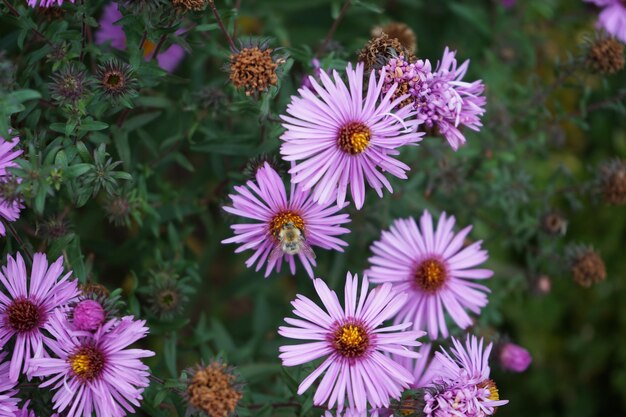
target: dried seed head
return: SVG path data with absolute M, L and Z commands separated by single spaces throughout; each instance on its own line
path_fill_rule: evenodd
M 617 205 L 622 205 L 626 204 L 626 162 L 621 160 L 616 159 L 616 160 L 607 161 L 601 164 L 597 172 L 596 185 L 597 192 L 602 195 L 603 200 L 608 204 Z
M 274 60 L 271 54 L 272 49 L 262 49 L 257 46 L 253 47 L 247 47 L 236 53 L 230 56 L 230 80 L 235 87 L 244 89 L 246 95 L 257 95 L 267 90 L 270 85 L 276 85 L 278 80 L 276 73 L 278 65 Z
M 184 294 L 182 286 L 179 283 L 178 277 L 175 273 L 168 271 L 162 271 L 157 273 L 153 273 L 153 277 L 150 281 L 150 291 L 147 296 L 147 304 L 150 312 L 162 320 L 170 320 L 181 314 L 189 298 Z
M 109 290 L 104 286 L 100 284 L 92 283 L 80 284 L 80 290 L 83 297 L 92 299 L 105 298 L 109 298 L 110 294 Z
M 396 58 L 403 55 L 407 61 L 413 61 L 414 57 L 410 50 L 404 47 L 398 39 L 389 37 L 386 33 L 382 33 L 380 36 L 370 39 L 358 55 L 358 61 L 363 62 L 367 71 L 374 69 L 378 70 L 385 66 L 391 58 Z
M 116 60 L 111 60 L 99 66 L 97 72 L 97 78 L 99 86 L 105 97 L 115 100 L 136 95 L 136 80 L 134 76 L 134 72 L 130 66 Z
M 556 211 L 549 211 L 542 216 L 541 221 L 541 229 L 547 234 L 553 236 L 562 236 L 566 234 L 567 228 L 568 223 L 566 218 L 560 213 Z
M 52 82 L 49 87 L 53 99 L 62 104 L 74 104 L 86 95 L 90 84 L 84 71 L 80 70 L 72 65 L 70 65 L 52 75 Z
M 177 10 L 181 12 L 200 11 L 205 8 L 207 4 L 207 0 L 171 0 L 172 4 Z
M 41 237 L 48 242 L 50 242 L 60 238 L 64 236 L 68 233 L 69 226 L 69 222 L 61 216 L 55 216 L 45 220 L 37 225 L 36 231 L 36 235 Z
M 587 45 L 587 53 L 585 63 L 588 69 L 595 73 L 606 75 L 615 73 L 623 69 L 625 65 L 624 50 L 624 45 L 619 41 L 612 37 L 605 35 L 599 35 Z
M 568 257 L 571 273 L 575 282 L 584 287 L 589 287 L 606 279 L 606 270 L 604 262 L 600 255 L 591 248 L 583 246 L 573 246 L 568 249 Z
M 217 361 L 213 361 L 206 367 L 198 365 L 191 372 L 192 376 L 187 382 L 187 399 L 190 405 L 196 409 L 205 412 L 211 417 L 227 417 L 235 412 L 238 402 L 242 399 L 242 394 L 240 390 L 236 385 L 236 378 L 224 363 Z
M 384 26 L 377 26 L 373 28 L 371 33 L 373 37 L 379 37 L 384 33 L 388 35 L 388 37 L 397 39 L 403 47 L 413 54 L 415 54 L 417 50 L 417 38 L 413 30 L 406 24 L 399 22 L 391 22 Z

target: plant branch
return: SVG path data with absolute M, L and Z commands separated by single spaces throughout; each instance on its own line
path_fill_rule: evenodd
M 16 241 L 17 241 L 21 248 L 32 263 L 33 261 L 33 257 L 31 252 L 30 249 L 25 246 L 24 242 L 19 235 L 11 223 L 3 221 L 5 227 Z
M 350 5 L 351 0 L 345 0 L 343 5 L 338 16 L 334 21 L 325 38 L 322 44 L 315 54 L 316 57 L 318 57 L 325 51 L 337 28 L 339 24 L 345 15 Z
M 224 25 L 220 15 L 214 3 L 214 0 L 209 0 L 208 2 L 211 9 L 222 32 L 227 40 L 230 47 L 233 52 L 237 50 L 237 49 L 234 42 L 232 38 L 229 34 Z

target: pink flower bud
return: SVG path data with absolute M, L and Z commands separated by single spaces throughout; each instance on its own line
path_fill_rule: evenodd
M 521 346 L 511 343 L 506 343 L 501 348 L 499 357 L 502 368 L 514 372 L 524 372 L 528 367 L 532 361 L 532 358 L 529 352 Z
M 74 309 L 73 314 L 73 324 L 78 330 L 89 331 L 95 331 L 104 321 L 106 313 L 101 305 L 96 300 L 82 300 Z

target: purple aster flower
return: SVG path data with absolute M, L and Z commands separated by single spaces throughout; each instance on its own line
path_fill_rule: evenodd
M 10 362 L 4 362 L 0 364 L 0 417 L 14 417 L 19 411 L 17 405 L 19 400 L 16 396 L 19 390 L 15 389 L 16 382 L 11 380 L 9 377 Z M 0 353 L 0 361 L 4 360 L 6 356 L 6 353 Z
M 499 358 L 502 368 L 514 372 L 523 372 L 528 368 L 532 361 L 532 358 L 528 350 L 518 345 L 509 342 L 501 346 L 499 350 Z
M 411 168 L 394 158 L 398 155 L 398 148 L 404 145 L 417 143 L 423 134 L 416 132 L 419 120 L 406 120 L 416 114 L 409 106 L 394 110 L 405 97 L 392 99 L 396 88 L 390 89 L 385 96 L 381 94 L 385 76 L 383 72 L 377 79 L 375 72 L 370 75 L 369 84 L 364 94 L 363 64 L 359 63 L 354 71 L 350 63 L 346 69 L 348 85 L 342 80 L 337 72 L 333 71 L 333 80 L 324 70 L 320 71 L 321 83 L 310 77 L 312 89 L 300 88 L 287 107 L 287 115 L 282 115 L 283 126 L 286 130 L 282 136 L 281 154 L 286 161 L 301 161 L 291 168 L 292 182 L 299 184 L 306 190 L 313 188 L 313 200 L 324 203 L 336 198 L 339 205 L 343 205 L 349 185 L 357 210 L 364 204 L 366 181 L 382 197 L 383 186 L 392 192 L 391 184 L 381 171 L 385 171 L 398 178 L 407 179 L 406 172 Z
M 430 353 L 432 348 L 431 344 L 426 343 L 421 345 L 419 352 L 420 357 L 414 358 L 396 355 L 391 356 L 393 360 L 411 372 L 413 376 L 413 380 L 410 385 L 411 389 L 417 389 L 427 386 L 431 383 L 434 376 L 434 365 Z
M 37 6 L 41 7 L 62 6 L 64 0 L 27 0 L 28 5 L 33 8 L 37 7 Z M 68 0 L 72 3 L 76 2 L 74 1 L 76 0 Z
M 468 59 L 458 68 L 455 53 L 446 48 L 442 59 L 438 64 L 435 71 L 431 71 L 432 66 L 429 61 L 418 61 L 414 63 L 409 63 L 402 57 L 393 59 L 385 66 L 386 76 L 383 92 L 395 84 L 401 92 L 409 92 L 410 100 L 406 99 L 399 104 L 408 107 L 414 107 L 417 111 L 417 118 L 423 123 L 426 129 L 438 132 L 444 136 L 454 150 L 467 141 L 459 128 L 463 126 L 478 131 L 482 125 L 480 118 L 485 113 L 486 98 L 482 95 L 484 91 L 484 84 L 480 80 L 470 83 L 462 81 L 466 74 L 469 63 Z M 412 100 L 414 106 L 406 106 Z
M 128 346 L 145 337 L 148 331 L 144 321 L 135 321 L 132 316 L 109 320 L 93 334 L 88 332 L 72 330 L 64 314 L 57 311 L 46 328 L 55 339 L 49 346 L 56 357 L 44 358 L 34 358 L 31 362 L 31 375 L 46 378 L 39 388 L 52 387 L 54 409 L 68 417 L 91 417 L 94 412 L 97 417 L 121 417 L 134 412 L 135 407 L 139 407 L 143 391 L 149 384 L 149 368 L 139 359 L 155 355 L 152 351 L 137 349 L 128 349 Z
M 315 259 L 311 246 L 337 250 L 342 252 L 347 243 L 335 237 L 350 232 L 345 228 L 339 226 L 350 221 L 348 214 L 336 214 L 349 203 L 335 205 L 331 203 L 319 204 L 313 201 L 308 191 L 303 191 L 300 186 L 292 186 L 291 194 L 288 200 L 283 180 L 267 162 L 256 171 L 256 183 L 249 180 L 245 186 L 235 186 L 236 194 L 230 195 L 233 205 L 223 207 L 226 212 L 255 221 L 250 223 L 231 225 L 236 236 L 222 241 L 222 243 L 241 243 L 236 253 L 253 248 L 254 253 L 246 262 L 246 267 L 251 267 L 256 263 L 257 272 L 267 260 L 265 278 L 275 269 L 280 272 L 283 259 L 288 263 L 292 274 L 295 273 L 295 258 L 299 258 L 309 276 L 313 278 L 312 266 L 316 266 Z
M 18 253 L 15 259 L 8 254 L 7 259 L 7 265 L 2 267 L 0 275 L 0 280 L 9 295 L 0 292 L 0 350 L 13 338 L 14 344 L 9 374 L 9 379 L 16 382 L 21 371 L 26 372 L 30 361 L 36 358 L 47 354 L 43 346 L 49 347 L 50 339 L 42 333 L 42 329 L 46 327 L 49 319 L 54 310 L 66 305 L 75 299 L 78 295 L 78 288 L 75 280 L 69 280 L 71 271 L 61 277 L 63 270 L 63 258 L 59 257 L 49 268 L 45 253 L 35 253 L 29 280 L 27 271 L 22 256 Z
M 126 50 L 126 36 L 122 27 L 115 23 L 124 17 L 119 10 L 117 3 L 110 3 L 104 7 L 102 16 L 100 20 L 100 28 L 96 31 L 95 36 L 96 44 L 100 45 L 109 42 L 113 48 L 120 50 Z M 180 45 L 172 45 L 157 55 L 157 61 L 160 67 L 169 72 L 173 72 L 178 66 L 186 54 L 184 50 Z M 150 60 L 157 46 L 154 42 L 146 39 L 143 46 L 145 60 Z M 177 35 L 184 33 L 184 30 L 178 30 Z
M 489 355 L 492 348 L 492 343 L 483 350 L 483 339 L 478 340 L 475 336 L 468 335 L 465 346 L 453 337 L 452 355 L 445 351 L 436 353 L 435 359 L 438 363 L 438 375 L 434 377 L 433 382 L 424 397 L 426 404 L 424 410 L 425 415 L 429 417 L 448 417 L 452 415 L 467 417 L 485 417 L 493 414 L 497 407 L 507 404 L 509 400 L 500 400 L 498 390 L 494 381 L 490 379 L 490 369 L 488 363 Z
M 359 295 L 358 276 L 348 273 L 345 286 L 345 308 L 342 307 L 335 292 L 330 290 L 321 279 L 314 279 L 314 286 L 326 311 L 317 306 L 307 297 L 300 295 L 292 302 L 297 319 L 285 318 L 286 322 L 294 327 L 281 326 L 278 331 L 281 336 L 301 340 L 312 340 L 312 342 L 280 347 L 280 357 L 284 366 L 300 365 L 325 357 L 323 363 L 299 384 L 298 395 L 302 394 L 321 376 L 321 380 L 313 399 L 315 405 L 326 405 L 331 409 L 337 404 L 338 412 L 346 407 L 363 413 L 369 407 L 388 407 L 390 398 L 399 398 L 403 390 L 409 387 L 413 379 L 410 372 L 390 359 L 385 353 L 417 358 L 420 354 L 406 347 L 421 345 L 415 340 L 425 333 L 420 331 L 405 331 L 412 323 L 407 323 L 386 327 L 380 327 L 384 321 L 393 316 L 404 303 L 407 295 L 394 292 L 390 283 L 379 286 L 368 293 L 368 279 L 363 277 Z
M 444 313 L 444 308 L 460 328 L 466 328 L 473 323 L 466 311 L 468 309 L 476 314 L 486 305 L 488 288 L 472 281 L 486 279 L 492 276 L 493 271 L 475 268 L 488 259 L 487 251 L 481 249 L 481 240 L 463 248 L 464 240 L 470 231 L 470 225 L 455 235 L 452 230 L 456 219 L 443 213 L 440 217 L 436 229 L 433 231 L 433 220 L 428 212 L 424 210 L 419 227 L 413 218 L 395 220 L 389 231 L 383 231 L 380 240 L 374 243 L 371 248 L 374 256 L 369 258 L 371 266 L 367 273 L 375 283 L 391 283 L 397 291 L 410 293 L 407 301 L 395 318 L 395 323 L 413 322 L 414 329 L 427 329 L 431 339 L 436 339 L 440 333 L 446 338 L 448 334 Z
M 90 331 L 95 331 L 102 325 L 106 317 L 106 313 L 103 307 L 98 301 L 91 299 L 86 299 L 81 301 L 73 308 L 72 313 L 73 318 L 72 323 L 77 330 Z
M 626 43 L 626 3 L 622 0 L 584 0 L 602 8 L 598 19 L 597 26 L 603 29 L 623 42 Z
M 19 143 L 19 137 L 14 137 L 11 141 L 7 141 L 0 135 L 0 189 L 6 188 L 7 192 L 0 191 L 0 218 L 5 221 L 10 222 L 16 221 L 19 217 L 21 209 L 24 208 L 21 200 L 12 195 L 5 195 L 14 193 L 8 191 L 18 180 L 8 172 L 7 168 L 17 167 L 15 160 L 23 151 L 14 149 Z M 2 221 L 0 221 L 0 235 L 4 236 L 6 233 L 5 227 Z

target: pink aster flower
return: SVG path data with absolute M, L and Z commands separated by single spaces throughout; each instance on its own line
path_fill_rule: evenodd
M 411 389 L 418 389 L 429 385 L 432 381 L 435 372 L 433 364 L 431 360 L 431 353 L 432 345 L 427 343 L 421 345 L 419 352 L 420 357 L 416 358 L 396 355 L 391 355 L 392 359 L 397 363 L 401 365 L 413 375 L 413 379 L 410 385 Z
M 97 417 L 121 417 L 134 412 L 135 407 L 139 407 L 143 391 L 149 384 L 149 369 L 140 359 L 155 355 L 152 351 L 137 349 L 128 349 L 128 346 L 145 337 L 148 331 L 144 321 L 135 321 L 132 316 L 109 320 L 93 334 L 89 332 L 72 330 L 64 314 L 58 311 L 51 319 L 47 329 L 55 339 L 49 346 L 56 357 L 36 358 L 31 361 L 31 375 L 46 379 L 40 384 L 40 388 L 51 387 L 55 392 L 52 399 L 55 410 L 69 417 L 91 417 L 94 412 Z
M 347 243 L 335 237 L 350 232 L 339 225 L 350 222 L 348 214 L 336 214 L 349 203 L 338 205 L 329 203 L 321 204 L 314 202 L 309 193 L 298 186 L 292 186 L 291 194 L 288 200 L 283 181 L 273 168 L 267 162 L 256 171 L 256 182 L 249 180 L 245 186 L 235 186 L 236 194 L 230 195 L 233 207 L 225 206 L 224 210 L 232 214 L 254 220 L 249 223 L 232 225 L 235 236 L 221 242 L 241 244 L 236 253 L 251 249 L 255 252 L 246 262 L 246 267 L 251 267 L 256 263 L 257 272 L 267 260 L 265 278 L 275 269 L 279 273 L 284 259 L 288 263 L 291 273 L 295 273 L 295 259 L 298 258 L 311 278 L 313 278 L 313 271 L 312 267 L 316 265 L 315 256 L 311 247 L 320 247 L 324 249 L 333 249 L 342 252 Z
M 507 404 L 508 400 L 500 400 L 498 390 L 494 381 L 490 379 L 489 355 L 492 348 L 492 343 L 483 350 L 483 339 L 478 340 L 475 336 L 468 335 L 465 346 L 456 339 L 452 338 L 453 346 L 451 355 L 444 350 L 436 353 L 435 359 L 438 363 L 438 375 L 434 378 L 429 390 L 425 395 L 424 399 L 426 403 L 424 412 L 427 417 L 448 417 L 452 415 L 467 417 L 485 417 L 493 414 L 497 407 Z
M 598 19 L 597 26 L 603 29 L 623 42 L 626 43 L 626 3 L 622 0 L 584 0 L 602 8 Z
M 14 149 L 19 143 L 19 137 L 14 137 L 11 141 L 7 141 L 0 135 L 0 189 L 5 187 L 10 188 L 18 181 L 6 168 L 17 167 L 17 164 L 14 162 L 17 157 L 22 154 L 22 151 Z M 20 199 L 16 199 L 14 195 L 6 196 L 0 190 L 0 218 L 5 221 L 10 222 L 14 222 L 19 218 L 21 209 L 24 207 Z M 4 236 L 6 232 L 3 221 L 0 221 L 0 235 Z
M 126 36 L 122 27 L 116 24 L 123 16 L 119 10 L 117 3 L 112 2 L 104 7 L 102 16 L 100 20 L 100 28 L 96 31 L 95 36 L 96 44 L 100 45 L 109 42 L 113 48 L 120 50 L 126 50 Z M 184 50 L 180 45 L 173 45 L 158 54 L 156 58 L 158 63 L 161 68 L 169 72 L 173 72 L 178 66 L 186 54 Z M 145 60 L 150 60 L 157 46 L 154 42 L 146 39 L 143 46 Z M 178 30 L 177 35 L 184 33 L 184 30 Z
M 41 7 L 62 6 L 64 1 L 65 0 L 27 0 L 28 5 L 33 8 L 37 7 L 37 6 Z M 68 0 L 72 3 L 76 2 L 74 1 L 76 0 Z
M 46 326 L 53 311 L 66 305 L 75 299 L 78 295 L 78 288 L 75 280 L 69 280 L 71 271 L 62 276 L 63 270 L 63 258 L 59 257 L 49 268 L 45 253 L 35 253 L 32 268 L 29 278 L 22 256 L 18 253 L 16 258 L 7 255 L 7 265 L 2 267 L 0 275 L 0 280 L 9 295 L 0 292 L 0 349 L 13 339 L 14 343 L 9 374 L 9 379 L 16 382 L 21 371 L 26 372 L 30 361 L 37 357 L 46 355 L 45 347 L 49 347 L 50 340 L 42 331 Z
M 360 413 L 366 411 L 369 405 L 374 408 L 389 407 L 390 398 L 399 398 L 403 390 L 409 387 L 413 379 L 410 372 L 390 359 L 385 353 L 417 358 L 420 354 L 406 347 L 421 345 L 415 340 L 425 334 L 420 331 L 405 331 L 412 323 L 406 323 L 388 327 L 381 327 L 382 323 L 394 315 L 405 301 L 407 295 L 394 292 L 390 283 L 379 286 L 368 293 L 368 280 L 364 276 L 359 293 L 358 276 L 348 273 L 345 286 L 345 303 L 342 307 L 335 292 L 330 290 L 321 279 L 314 279 L 314 285 L 326 312 L 306 297 L 299 294 L 292 303 L 297 319 L 288 318 L 284 319 L 291 326 L 281 326 L 278 331 L 281 336 L 299 340 L 311 340 L 312 342 L 280 347 L 280 357 L 284 366 L 295 366 L 325 358 L 320 366 L 302 381 L 297 391 L 300 396 L 318 379 L 322 378 L 313 399 L 315 405 L 326 405 L 330 409 L 337 405 L 338 411 L 344 411 L 344 406 Z
M 322 69 L 319 73 L 321 84 L 313 77 L 309 78 L 312 89 L 300 88 L 287 107 L 287 115 L 282 115 L 283 126 L 286 130 L 281 137 L 281 153 L 286 161 L 299 161 L 290 171 L 292 183 L 301 184 L 304 190 L 314 188 L 313 199 L 323 204 L 335 198 L 340 206 L 345 202 L 348 185 L 357 210 L 364 204 L 366 182 L 382 197 L 383 186 L 392 192 L 391 184 L 381 171 L 403 179 L 407 179 L 406 172 L 411 168 L 394 158 L 399 154 L 398 148 L 404 145 L 417 143 L 423 134 L 415 132 L 419 121 L 411 118 L 416 113 L 408 107 L 394 110 L 403 97 L 392 100 L 395 88 L 390 89 L 387 94 L 381 95 L 384 78 L 384 73 L 377 77 L 374 72 L 370 75 L 369 84 L 364 91 L 363 63 L 359 63 L 354 71 L 350 63 L 346 69 L 348 85 L 342 80 L 337 72 L 333 71 L 333 79 Z
M 0 366 L 0 417 L 14 417 L 19 411 L 17 405 L 19 401 L 16 395 L 19 391 L 15 388 L 16 382 L 9 379 L 9 374 L 10 362 L 3 362 Z M 0 353 L 0 361 L 4 360 L 6 356 L 6 353 Z
M 463 248 L 464 241 L 471 229 L 470 225 L 456 234 L 452 232 L 456 219 L 443 213 L 440 217 L 436 229 L 433 229 L 433 220 L 428 212 L 424 210 L 419 227 L 413 218 L 395 220 L 389 231 L 383 231 L 380 240 L 374 243 L 371 248 L 374 256 L 369 258 L 371 266 L 367 273 L 375 283 L 391 283 L 397 291 L 410 293 L 407 301 L 395 318 L 396 324 L 411 320 L 415 329 L 427 329 L 431 339 L 436 339 L 438 335 L 449 336 L 444 314 L 444 308 L 460 328 L 466 328 L 473 323 L 466 309 L 478 314 L 487 303 L 488 288 L 472 281 L 486 279 L 492 276 L 493 271 L 475 268 L 488 259 L 487 251 L 481 249 L 481 240 Z

